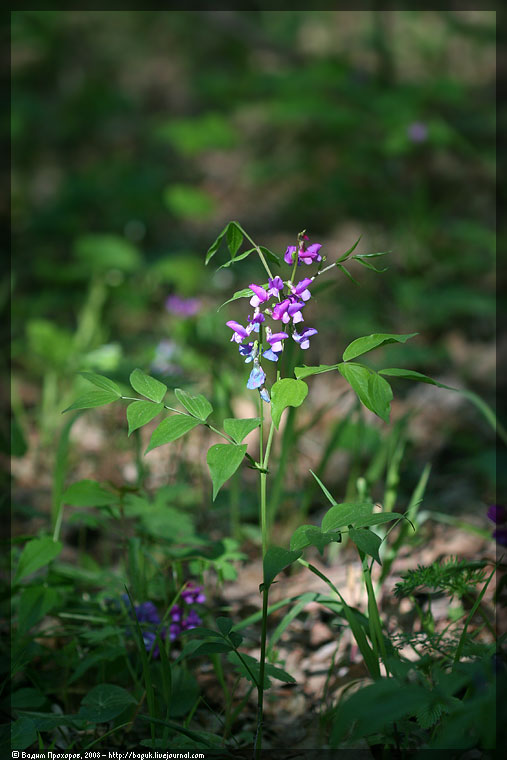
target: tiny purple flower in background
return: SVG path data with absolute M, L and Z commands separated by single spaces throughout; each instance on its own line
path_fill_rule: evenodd
M 201 619 L 195 610 L 191 609 L 188 613 L 187 617 L 182 623 L 183 630 L 187 630 L 192 629 L 202 624 L 202 620 Z
M 201 604 L 205 602 L 206 598 L 203 592 L 202 587 L 197 585 L 190 581 L 189 581 L 184 589 L 181 594 L 181 597 L 186 604 L 198 603 Z
M 410 124 L 407 129 L 407 134 L 410 140 L 414 143 L 422 143 L 427 139 L 428 131 L 426 124 L 417 121 Z
M 295 331 L 292 336 L 295 341 L 299 344 L 302 349 L 308 349 L 310 345 L 309 338 L 314 335 L 319 331 L 313 328 L 308 328 L 301 334 L 299 334 Z
M 494 530 L 492 534 L 498 544 L 502 546 L 507 547 L 507 527 L 502 527 Z
M 166 299 L 165 306 L 168 311 L 176 316 L 185 317 L 191 317 L 198 313 L 201 307 L 201 301 L 196 298 L 184 298 L 176 294 L 172 294 Z
M 253 389 L 258 388 L 263 385 L 266 377 L 265 373 L 258 363 L 254 362 L 254 366 L 250 374 L 249 379 L 247 383 L 247 388 L 252 390 Z
M 491 520 L 496 524 L 507 522 L 507 510 L 504 506 L 500 505 L 492 505 L 488 508 L 487 517 Z
M 155 349 L 155 355 L 151 365 L 152 370 L 156 372 L 166 372 L 181 373 L 181 368 L 176 364 L 171 361 L 176 355 L 178 351 L 178 345 L 172 341 L 164 339 L 159 342 Z

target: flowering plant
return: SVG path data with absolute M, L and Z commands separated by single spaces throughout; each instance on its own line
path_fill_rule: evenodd
M 350 259 L 378 272 L 371 260 L 387 252 L 355 254 L 359 240 L 331 263 L 327 263 L 320 244 L 310 243 L 305 231 L 298 234 L 296 245 L 288 245 L 282 257 L 254 242 L 237 221 L 227 224 L 207 251 L 206 264 L 210 263 L 225 239 L 231 258 L 222 266 L 229 266 L 257 253 L 267 277 L 267 283 L 253 283 L 236 293 L 219 308 L 240 299 L 248 299 L 250 308 L 242 322 L 228 320 L 226 324 L 244 362 L 251 365 L 246 384 L 247 389 L 257 391 L 258 416 L 243 419 L 229 418 L 223 420 L 222 429 L 208 421 L 214 410 L 209 400 L 202 394 L 192 395 L 179 387 L 174 390 L 174 402 L 166 403 L 167 385 L 137 368 L 130 374 L 130 384 L 138 396 L 125 395 L 120 387 L 109 378 L 92 373 L 81 373 L 96 387 L 77 400 L 66 410 L 91 408 L 121 400 L 129 401 L 126 413 L 130 434 L 161 415 L 165 415 L 152 432 L 146 452 L 179 439 L 197 426 L 204 426 L 224 441 L 210 445 L 206 457 L 212 484 L 212 501 L 245 460 L 258 473 L 263 574 L 260 590 L 262 594 L 261 638 L 259 662 L 238 650 L 241 639 L 228 618 L 216 618 L 217 631 L 200 627 L 200 617 L 193 608 L 185 613 L 185 606 L 203 603 L 204 596 L 200 588 L 188 584 L 181 594 L 181 604 L 174 603 L 168 612 L 172 622 L 166 627 L 150 601 L 135 607 L 137 619 L 145 625 L 143 640 L 146 650 L 157 656 L 156 635 L 165 646 L 186 630 L 192 629 L 204 642 L 192 642 L 192 655 L 229 653 L 230 662 L 257 688 L 258 704 L 255 750 L 258 759 L 262 744 L 264 691 L 269 685 L 269 676 L 288 682 L 294 680 L 288 673 L 266 661 L 268 604 L 269 590 L 278 574 L 297 561 L 324 580 L 338 599 L 372 679 L 381 678 L 380 662 L 386 663 L 387 647 L 377 608 L 371 574 L 373 562 L 381 563 L 382 526 L 390 521 L 409 520 L 405 515 L 390 511 L 373 513 L 373 502 L 364 495 L 356 502 L 338 503 L 319 479 L 313 475 L 331 505 L 320 525 L 300 525 L 293 534 L 289 548 L 271 545 L 267 511 L 267 482 L 273 438 L 286 408 L 300 407 L 309 392 L 305 378 L 325 372 L 338 371 L 349 384 L 363 406 L 387 422 L 393 393 L 387 378 L 401 378 L 449 388 L 418 372 L 390 367 L 376 371 L 356 359 L 385 344 L 404 343 L 416 334 L 375 333 L 357 338 L 349 344 L 335 365 L 295 366 L 294 377 L 282 377 L 281 358 L 288 340 L 306 352 L 318 329 L 306 325 L 306 317 L 315 279 L 336 269 L 352 278 L 345 265 Z M 319 571 L 303 559 L 303 550 L 314 545 L 321 553 L 327 544 L 341 541 L 344 532 L 355 545 L 361 559 L 368 598 L 369 624 L 367 637 L 353 610 L 348 606 L 337 588 Z M 259 455 L 257 460 L 249 454 L 244 439 L 257 428 L 259 432 Z M 276 380 L 269 384 L 266 361 L 276 366 Z M 270 267 L 290 267 L 275 276 Z M 270 423 L 266 439 L 265 421 Z M 251 246 L 242 252 L 245 241 Z

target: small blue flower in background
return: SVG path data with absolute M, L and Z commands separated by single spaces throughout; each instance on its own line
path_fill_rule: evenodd
M 418 122 L 416 121 L 409 125 L 407 129 L 407 133 L 410 140 L 414 143 L 421 143 L 427 140 L 428 133 L 428 129 L 426 125 L 422 122 Z
M 488 508 L 487 517 L 499 527 L 495 528 L 492 534 L 498 544 L 507 547 L 507 509 L 501 505 L 492 505 Z

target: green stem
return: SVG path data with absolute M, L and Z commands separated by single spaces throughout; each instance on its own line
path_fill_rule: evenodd
M 259 247 L 253 240 L 239 224 L 238 225 L 242 232 L 245 237 L 254 247 L 259 256 L 260 259 L 270 279 L 273 279 L 273 276 L 271 272 L 263 254 Z

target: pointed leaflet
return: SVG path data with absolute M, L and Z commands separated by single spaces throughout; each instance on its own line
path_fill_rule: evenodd
M 297 407 L 301 405 L 308 393 L 308 386 L 302 381 L 289 378 L 285 378 L 275 382 L 271 391 L 271 410 L 272 420 L 276 428 L 278 428 L 282 412 L 289 406 Z
M 333 496 L 330 493 L 316 474 L 311 470 L 310 471 L 310 472 L 316 481 L 328 500 L 329 500 L 332 505 L 336 505 L 337 503 Z
M 233 418 L 226 418 L 223 423 L 225 432 L 234 439 L 236 443 L 241 443 L 246 436 L 256 428 L 259 427 L 260 422 L 260 418 L 237 419 Z
M 354 525 L 360 522 L 366 518 L 370 517 L 372 510 L 372 504 L 365 502 L 345 502 L 331 507 L 322 520 L 321 528 L 323 532 L 333 531 L 346 527 L 350 524 Z
M 227 243 L 232 259 L 235 258 L 238 251 L 242 244 L 243 240 L 243 235 L 238 225 L 234 222 L 230 222 L 226 229 L 226 233 Z
M 336 541 L 341 541 L 341 535 L 337 533 L 332 534 L 323 532 L 319 527 L 312 525 L 300 525 L 293 534 L 290 540 L 290 549 L 293 551 L 301 550 L 311 545 L 316 546 L 322 556 L 324 547 L 331 542 Z
M 294 369 L 294 373 L 297 379 L 303 379 L 309 376 L 326 372 L 338 369 L 338 364 L 333 365 L 329 365 L 309 366 L 297 367 Z
M 121 397 L 121 391 L 118 385 L 108 378 L 104 376 L 97 374 L 83 371 L 79 373 L 86 379 L 90 382 L 103 390 L 108 391 L 117 395 L 117 397 Z
M 390 334 L 374 334 L 356 339 L 348 345 L 343 354 L 343 361 L 347 361 L 383 345 L 389 344 L 395 342 L 404 343 L 409 339 L 417 335 L 417 333 L 400 335 Z
M 64 413 L 73 410 L 93 408 L 111 403 L 117 400 L 119 397 L 116 392 L 101 390 L 91 391 L 81 396 L 61 413 Z
M 192 396 L 183 390 L 176 387 L 175 394 L 180 402 L 189 413 L 203 422 L 205 422 L 207 418 L 212 412 L 213 408 L 210 402 L 201 394 L 196 396 Z
M 355 249 L 360 241 L 361 237 L 361 235 L 360 235 L 356 242 L 334 263 L 337 265 L 341 262 L 345 261 L 348 257 Z
M 389 417 L 390 402 L 392 398 L 392 392 L 388 383 L 376 373 L 362 365 L 354 363 L 342 363 L 338 365 L 338 369 L 342 375 L 352 387 L 360 400 L 368 409 L 376 414 L 388 423 Z
M 207 265 L 211 259 L 215 254 L 219 248 L 222 241 L 227 232 L 229 226 L 227 224 L 209 248 L 206 255 L 205 261 L 205 265 Z
M 208 451 L 207 456 L 207 460 L 213 485 L 213 501 L 214 501 L 221 487 L 236 471 L 240 465 L 243 459 L 247 449 L 247 445 L 225 444 L 214 444 Z
M 127 408 L 128 434 L 130 436 L 132 432 L 146 424 L 156 417 L 164 408 L 164 404 L 139 400 L 131 403 Z
M 161 422 L 153 432 L 150 441 L 149 445 L 145 452 L 146 454 L 153 449 L 166 443 L 172 442 L 182 436 L 201 423 L 195 418 L 184 415 L 172 415 Z
M 356 529 L 352 528 L 349 531 L 349 537 L 361 551 L 371 556 L 381 565 L 381 562 L 379 554 L 379 549 L 382 542 L 381 537 L 365 528 Z
M 265 587 L 269 587 L 273 581 L 277 574 L 297 560 L 301 555 L 302 551 L 290 551 L 282 547 L 272 546 L 267 551 L 263 560 L 263 568 L 264 572 L 263 579 Z
M 167 386 L 136 368 L 130 375 L 130 382 L 133 389 L 145 397 L 159 404 L 163 399 L 167 391 Z

